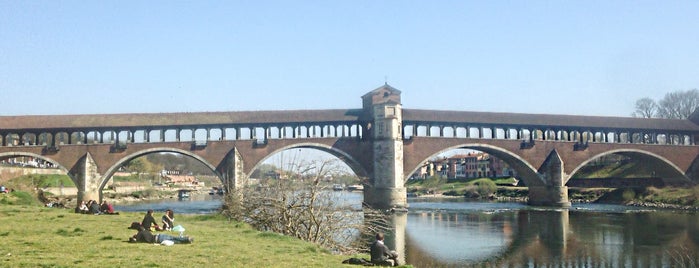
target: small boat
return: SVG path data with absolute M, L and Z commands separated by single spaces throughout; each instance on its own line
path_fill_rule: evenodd
M 343 185 L 339 184 L 334 184 L 333 186 L 333 190 L 336 191 L 342 191 L 344 189 Z
M 357 185 L 351 185 L 347 186 L 347 190 L 350 191 L 362 191 L 364 187 L 360 184 L 355 184 Z

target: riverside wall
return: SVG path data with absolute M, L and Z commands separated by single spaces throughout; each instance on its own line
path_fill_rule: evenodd
M 20 167 L 16 167 L 0 166 L 0 183 L 4 183 L 4 182 L 20 176 L 36 174 L 39 175 L 61 175 L 66 173 L 62 169 L 47 168 L 38 168 Z

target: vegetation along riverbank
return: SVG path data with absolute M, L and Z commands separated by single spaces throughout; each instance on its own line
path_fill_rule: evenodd
M 690 210 L 699 210 L 699 186 L 689 187 L 654 187 L 607 188 L 569 188 L 569 198 L 571 202 L 618 204 L 625 205 Z M 407 185 L 409 196 L 440 197 L 463 197 L 476 200 L 493 200 L 517 202 L 527 202 L 528 187 L 511 186 L 516 182 L 511 178 L 495 179 L 483 178 L 471 180 L 449 180 L 434 177 L 423 180 L 410 180 Z

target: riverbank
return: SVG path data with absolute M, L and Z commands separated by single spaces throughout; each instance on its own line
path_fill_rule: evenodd
M 664 187 L 666 188 L 646 187 L 624 188 L 583 188 L 569 187 L 568 195 L 570 203 L 591 203 L 612 204 L 642 207 L 683 210 L 694 210 L 699 211 L 699 186 L 688 188 Z M 528 199 L 528 187 L 494 185 L 494 182 L 488 182 L 486 178 L 469 182 L 456 181 L 452 182 L 444 182 L 438 185 L 425 186 L 423 182 L 412 182 L 408 184 L 408 191 L 412 197 L 439 198 L 465 198 L 471 200 L 486 200 L 502 202 L 511 202 L 526 203 Z
M 185 226 L 185 234 L 194 237 L 194 244 L 168 246 L 127 243 L 128 238 L 136 232 L 127 228 L 132 221 L 141 221 L 142 213 L 133 213 L 123 212 L 118 215 L 94 215 L 76 214 L 68 209 L 45 208 L 37 206 L 13 205 L 0 205 L 0 226 L 4 226 L 0 234 L 4 243 L 0 251 L 0 266 L 7 267 L 168 267 L 173 265 L 188 267 L 352 267 L 341 264 L 342 260 L 355 256 L 334 255 L 312 244 L 281 235 L 256 231 L 241 223 L 231 222 L 218 215 L 177 215 L 176 223 Z M 167 256 L 179 256 L 174 258 Z

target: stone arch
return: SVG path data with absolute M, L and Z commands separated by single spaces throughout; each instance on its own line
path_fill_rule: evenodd
M 61 170 L 66 173 L 77 187 L 78 184 L 76 179 L 74 177 L 70 172 L 68 168 L 64 167 L 61 163 L 54 160 L 50 158 L 45 156 L 32 153 L 22 152 L 7 152 L 5 153 L 0 153 L 0 160 L 10 159 L 16 157 L 31 157 L 45 161 L 50 163 Z
M 308 142 L 306 143 L 298 143 L 282 147 L 279 148 L 269 153 L 264 157 L 257 162 L 253 166 L 250 170 L 250 174 L 245 174 L 247 177 L 265 161 L 272 156 L 285 150 L 292 149 L 302 148 L 307 149 L 316 149 L 330 154 L 338 158 L 350 167 L 350 168 L 357 176 L 362 177 L 368 177 L 369 175 L 366 168 L 353 156 L 343 151 L 328 145 L 317 143 Z
M 153 148 L 139 151 L 126 156 L 122 158 L 116 162 L 104 173 L 100 179 L 100 184 L 98 188 L 100 200 L 102 200 L 102 191 L 112 176 L 118 169 L 121 166 L 125 163 L 138 157 L 149 154 L 165 152 L 176 153 L 182 154 L 193 158 L 197 160 L 212 170 L 222 181 L 225 184 L 221 176 L 214 166 L 209 163 L 203 158 L 195 154 L 190 151 L 173 148 L 163 147 L 159 148 Z
M 417 166 L 411 168 L 409 173 L 404 174 L 403 183 L 407 182 L 409 177 L 420 168 L 420 164 L 425 162 L 435 155 L 447 151 L 457 149 L 471 149 L 485 152 L 502 160 L 509 164 L 518 174 L 526 186 L 542 186 L 546 184 L 537 171 L 538 170 L 523 158 L 516 154 L 509 151 L 509 150 L 499 147 L 487 144 L 475 143 L 466 143 L 442 149 L 419 162 Z
M 582 167 L 599 158 L 606 155 L 617 154 L 640 160 L 654 167 L 657 171 L 657 175 L 667 184 L 683 184 L 692 183 L 692 180 L 677 166 L 675 164 L 664 157 L 644 150 L 634 149 L 619 149 L 617 150 L 611 150 L 593 156 L 582 162 L 576 167 L 574 168 L 563 183 L 566 184 L 570 178 L 572 178 L 575 173 L 579 172 Z

